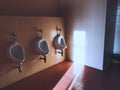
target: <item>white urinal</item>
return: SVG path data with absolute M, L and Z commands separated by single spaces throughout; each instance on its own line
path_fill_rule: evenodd
M 9 47 L 8 51 L 9 57 L 12 62 L 16 64 L 17 67 L 19 72 L 22 72 L 22 67 L 21 66 L 25 59 L 25 55 L 24 48 L 23 49 L 22 45 L 18 44 L 16 41 L 16 33 L 15 32 L 11 34 L 14 36 L 14 41 L 13 42 Z
M 25 59 L 25 57 L 24 50 L 22 46 L 16 42 L 12 44 L 9 48 L 9 55 L 11 59 L 11 61 L 12 61 L 17 64 L 21 64 Z
M 60 35 L 56 35 L 54 39 L 53 44 L 55 49 L 63 50 L 67 48 L 67 46 L 65 42 L 64 37 Z
M 57 53 L 60 53 L 63 57 L 63 53 L 64 49 L 68 48 L 67 47 L 67 45 L 66 45 L 64 37 L 61 35 L 60 36 L 61 30 L 61 29 L 58 25 L 56 29 L 57 29 L 57 34 L 54 38 L 53 43 L 54 48 L 55 48 Z
M 49 49 L 47 41 L 43 39 L 41 39 L 37 41 L 36 44 L 36 51 L 41 55 L 45 56 L 49 53 Z
M 49 52 L 49 49 L 48 44 L 46 40 L 42 38 L 42 29 L 38 29 L 37 31 L 37 35 L 38 39 L 35 45 L 37 53 L 40 53 L 38 54 L 43 56 L 39 59 L 43 59 L 46 64 L 46 57 Z

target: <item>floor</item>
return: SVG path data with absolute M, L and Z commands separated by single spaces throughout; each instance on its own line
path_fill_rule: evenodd
M 113 67 L 108 70 L 103 72 L 104 71 L 101 71 L 85 66 L 84 67 L 83 71 L 84 70 L 77 79 L 72 88 L 72 90 L 120 90 L 120 68 L 116 67 Z
M 71 69 L 67 69 L 72 66 L 72 67 L 76 66 L 77 65 L 71 62 L 63 62 L 59 64 L 41 72 L 27 78 L 17 82 L 17 83 L 10 85 L 9 86 L 2 89 L 3 90 L 53 90 L 53 89 L 58 83 L 58 81 L 62 81 L 59 79 L 63 78 L 64 75 L 65 77 L 65 72 L 68 70 L 69 71 L 75 72 L 73 73 L 78 73 L 76 77 L 77 78 L 74 78 L 69 86 L 66 90 L 120 90 L 120 68 L 116 67 L 110 69 L 106 71 L 101 71 L 90 67 L 84 66 L 77 67 L 77 69 L 76 70 L 73 68 Z M 67 77 L 66 81 L 65 78 L 64 79 L 66 82 L 68 79 Z M 64 82 L 63 85 L 65 85 Z M 71 75 L 70 72 L 69 74 Z M 56 88 L 55 90 L 57 90 Z M 77 72 L 76 71 L 77 70 Z
M 2 89 L 0 89 L 1 90 L 52 90 L 57 83 L 65 73 L 72 64 L 72 62 L 69 62 L 65 61 L 67 62 L 62 62 L 52 67 L 38 73 L 24 79 L 17 82 Z
M 54 90 L 71 90 L 74 84 L 74 80 L 76 83 L 76 78 L 77 80 L 78 76 L 82 76 L 80 75 L 83 71 L 83 68 L 84 66 L 80 64 L 79 60 L 78 62 L 76 62 L 72 63 L 72 64 L 68 70 L 66 72 L 55 86 L 53 89 Z

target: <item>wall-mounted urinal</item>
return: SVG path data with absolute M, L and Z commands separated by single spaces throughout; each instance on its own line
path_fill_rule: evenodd
M 25 59 L 25 53 L 23 48 L 22 45 L 18 44 L 16 40 L 16 34 L 14 31 L 11 35 L 15 38 L 14 39 L 12 43 L 9 47 L 8 52 L 9 57 L 12 62 L 16 64 L 16 68 L 17 67 L 19 72 L 22 72 L 22 67 L 21 66 Z
M 67 47 L 67 45 L 66 45 L 64 37 L 61 35 L 60 36 L 61 30 L 61 28 L 59 27 L 57 27 L 57 35 L 55 36 L 53 41 L 53 45 L 55 49 L 59 50 L 58 53 L 61 53 L 62 57 L 63 55 L 64 48 L 65 50 Z
M 46 57 L 49 52 L 49 49 L 48 44 L 46 40 L 42 38 L 42 29 L 38 29 L 37 32 L 38 33 L 37 36 L 38 37 L 35 45 L 36 48 L 36 52 L 40 55 L 41 55 L 43 56 L 39 59 L 43 59 L 46 64 Z

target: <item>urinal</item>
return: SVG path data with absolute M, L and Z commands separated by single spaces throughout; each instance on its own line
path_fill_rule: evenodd
M 39 54 L 42 55 L 47 55 L 49 52 L 48 44 L 46 40 L 42 39 L 38 40 L 36 43 L 36 48 L 38 49 L 36 49 Z
M 60 35 L 56 35 L 54 39 L 54 45 L 55 49 L 57 49 L 62 50 L 67 48 L 67 46 L 65 42 L 64 37 Z
M 38 36 L 38 40 L 36 42 L 36 46 L 35 44 L 36 48 L 37 53 L 38 53 L 43 56 L 43 57 L 39 59 L 43 59 L 46 64 L 46 57 L 49 52 L 49 49 L 48 44 L 46 40 L 42 38 L 42 30 L 40 28 L 37 32 L 41 33 L 40 34 L 40 36 Z
M 62 35 L 59 34 L 61 33 L 61 28 L 57 27 L 57 35 L 54 37 L 54 40 L 53 40 L 53 45 L 55 49 L 61 50 L 57 52 L 62 54 L 61 55 L 63 56 L 63 50 L 67 48 L 67 45 L 66 45 L 64 37 Z M 60 52 L 61 51 L 61 52 Z
M 22 72 L 22 67 L 21 66 L 25 59 L 25 55 L 24 50 L 21 44 L 18 44 L 16 41 L 16 33 L 15 32 L 11 34 L 14 36 L 14 40 L 10 46 L 9 47 L 8 52 L 10 60 L 14 63 L 15 63 L 17 68 L 18 68 L 19 72 Z

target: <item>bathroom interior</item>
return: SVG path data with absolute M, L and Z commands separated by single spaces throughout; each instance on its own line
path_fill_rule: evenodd
M 119 31 L 120 23 L 120 0 L 6 0 L 1 0 L 0 3 L 0 57 L 1 55 L 0 64 L 0 90 L 53 90 L 120 90 L 120 63 L 113 63 L 113 59 L 112 55 L 115 53 L 120 54 L 120 46 L 119 37 L 120 29 Z

